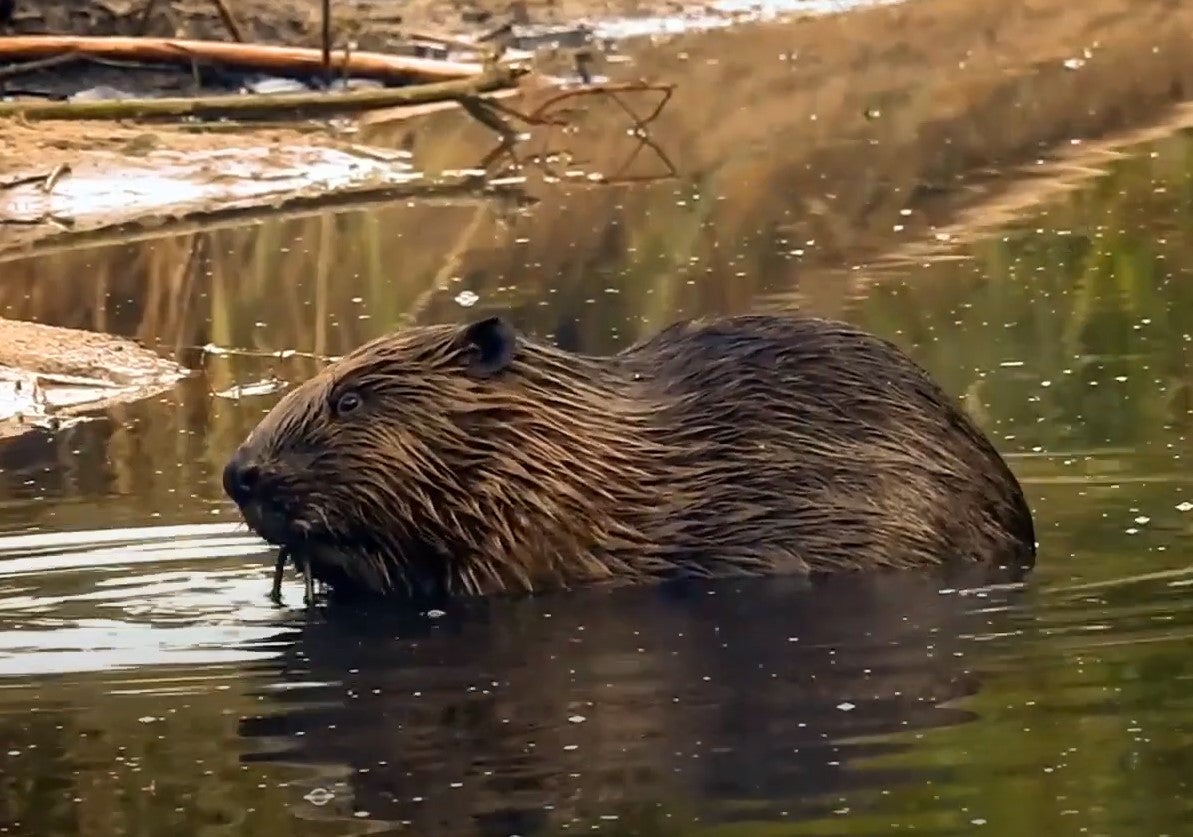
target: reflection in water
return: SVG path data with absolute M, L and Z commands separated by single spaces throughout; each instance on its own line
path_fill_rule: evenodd
M 514 213 L 480 198 L 303 217 L 58 253 L 2 264 L 0 314 L 133 335 L 203 373 L 155 399 L 115 407 L 59 432 L 38 430 L 0 444 L 0 834 L 568 834 L 889 834 L 897 829 L 932 834 L 1180 834 L 1193 816 L 1193 597 L 1190 417 L 1193 413 L 1193 138 L 1177 134 L 1117 163 L 1106 175 L 981 242 L 921 265 L 827 272 L 823 232 L 792 221 L 792 193 L 748 152 L 694 162 L 692 133 L 679 128 L 661 139 L 683 164 L 684 179 L 629 186 L 536 185 L 538 205 Z M 222 461 L 279 394 L 214 397 L 255 381 L 301 381 L 322 362 L 406 321 L 451 322 L 496 310 L 576 351 L 612 351 L 676 316 L 795 306 L 852 319 L 901 343 L 965 401 L 1021 474 L 1038 521 L 1041 563 L 1024 590 L 959 595 L 921 577 L 854 579 L 803 591 L 790 581 L 568 595 L 466 606 L 443 615 L 307 613 L 267 605 L 270 552 L 244 531 L 219 489 Z M 444 145 L 471 152 L 492 140 L 465 136 Z M 901 217 L 893 204 L 874 211 L 888 231 Z M 859 240 L 847 229 L 831 240 L 838 249 Z M 856 197 L 877 185 L 859 174 Z
M 939 581 L 909 574 L 892 579 L 836 582 L 808 591 L 789 581 L 551 596 L 450 613 L 436 619 L 340 614 L 307 624 L 286 654 L 255 667 L 255 673 L 281 688 L 240 728 L 255 752 L 250 761 L 314 766 L 311 790 L 336 775 L 335 800 L 321 811 L 345 817 L 364 810 L 374 820 L 411 825 L 423 834 L 537 834 L 616 821 L 632 831 L 650 825 L 661 834 L 682 834 L 693 817 L 705 822 L 805 818 L 829 814 L 844 793 L 861 800 L 892 782 L 949 782 L 949 770 L 924 767 L 909 775 L 861 765 L 861 761 L 907 749 L 909 743 L 875 736 L 967 721 L 973 713 L 944 705 L 980 688 L 970 656 L 982 650 L 975 637 L 1006 632 L 1005 596 L 941 595 Z

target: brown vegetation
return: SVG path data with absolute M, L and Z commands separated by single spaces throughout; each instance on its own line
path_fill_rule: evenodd
M 684 208 L 656 193 L 589 195 L 536 215 L 518 234 L 540 242 L 568 242 L 537 255 L 544 276 L 583 276 L 602 246 L 598 230 L 614 217 L 661 247 L 678 271 L 693 260 L 741 283 L 766 272 L 757 260 L 798 249 L 800 272 L 862 262 L 947 220 L 985 195 L 990 181 L 1009 168 L 1033 163 L 1070 144 L 1162 119 L 1193 90 L 1193 6 L 1158 0 L 1027 0 L 1009 6 L 999 0 L 920 0 L 899 5 L 799 22 L 760 26 L 684 39 L 681 63 L 661 49 L 642 50 L 635 73 L 680 82 L 674 99 L 651 133 L 695 186 Z M 625 151 L 624 123 L 603 110 L 586 123 L 583 152 L 590 168 L 614 167 Z M 503 241 L 479 258 L 487 275 L 514 276 L 519 259 Z M 714 232 L 695 236 L 697 225 Z

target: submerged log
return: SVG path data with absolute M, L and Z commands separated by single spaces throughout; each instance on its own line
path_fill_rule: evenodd
M 0 63 L 34 60 L 69 54 L 112 60 L 155 63 L 166 63 L 190 66 L 196 63 L 213 63 L 221 66 L 280 74 L 317 76 L 324 70 L 324 55 L 321 49 L 274 45 L 197 40 L 112 36 L 21 36 L 0 38 Z M 434 82 L 471 77 L 482 72 L 483 65 L 476 62 L 459 62 L 363 51 L 359 52 L 332 52 L 328 58 L 331 69 L 337 73 L 398 83 Z

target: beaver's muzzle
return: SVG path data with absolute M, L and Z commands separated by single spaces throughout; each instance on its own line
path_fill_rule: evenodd
M 290 489 L 293 481 L 286 478 L 286 468 L 270 457 L 264 458 L 248 444 L 242 444 L 226 463 L 222 476 L 223 490 L 236 504 L 249 528 L 269 543 L 277 545 L 288 545 L 309 541 L 314 533 L 314 528 Z

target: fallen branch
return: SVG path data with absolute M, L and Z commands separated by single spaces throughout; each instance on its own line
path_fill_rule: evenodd
M 459 175 L 399 184 L 366 185 L 330 192 L 314 190 L 265 201 L 189 211 L 177 215 L 145 214 L 95 228 L 67 232 L 61 230 L 10 243 L 0 234 L 0 264 L 40 255 L 77 249 L 81 246 L 125 245 L 185 234 L 206 233 L 269 221 L 282 222 L 328 212 L 336 213 L 366 210 L 404 200 L 417 200 L 421 205 L 472 206 L 481 201 L 495 202 L 499 211 L 515 211 L 536 204 L 537 200 L 516 185 L 491 185 L 487 177 L 476 175 Z M 25 226 L 37 226 L 36 221 Z
M 586 85 L 554 93 L 529 114 L 492 99 L 468 97 L 459 100 L 462 107 L 477 121 L 499 135 L 500 140 L 497 146 L 482 159 L 481 167 L 487 169 L 504 156 L 509 159 L 514 170 L 527 164 L 513 152 L 522 135 L 509 123 L 511 119 L 536 127 L 546 127 L 548 131 L 569 125 L 569 120 L 559 113 L 570 114 L 568 110 L 560 106 L 563 101 L 585 97 L 605 97 L 615 102 L 634 124 L 631 133 L 638 141 L 634 151 L 619 170 L 610 178 L 600 177 L 601 183 L 649 181 L 677 176 L 677 169 L 666 153 L 649 134 L 648 126 L 659 117 L 674 93 L 675 85 L 640 82 L 629 82 Z M 667 169 L 666 174 L 634 177 L 623 176 L 643 148 L 651 148 Z M 659 102 L 646 116 L 640 116 L 622 97 L 621 93 L 659 93 Z M 549 154 L 538 155 L 535 162 L 550 176 L 558 178 L 563 176 L 549 171 L 546 165 Z
M 95 119 L 110 120 L 158 117 L 231 118 L 247 119 L 284 113 L 290 119 L 467 98 L 514 85 L 524 71 L 507 67 L 495 67 L 473 77 L 397 88 L 349 91 L 340 93 L 308 92 L 285 94 L 225 94 L 210 96 L 63 102 L 0 102 L 0 118 L 17 116 L 29 119 Z
M 23 74 L 49 69 L 78 60 L 78 56 L 73 52 L 67 52 L 56 55 L 10 66 L 0 67 L 0 83 Z
M 198 62 L 216 63 L 223 66 L 294 75 L 319 75 L 324 67 L 323 49 L 257 44 L 231 43 L 212 41 L 131 37 L 49 36 L 10 36 L 0 39 L 0 63 L 46 59 L 70 52 L 100 58 L 176 64 L 189 67 Z M 482 73 L 483 65 L 475 62 L 458 62 L 372 52 L 355 52 L 351 54 L 333 53 L 328 56 L 328 66 L 339 72 L 356 77 L 377 79 L 395 83 L 428 82 L 464 78 Z

